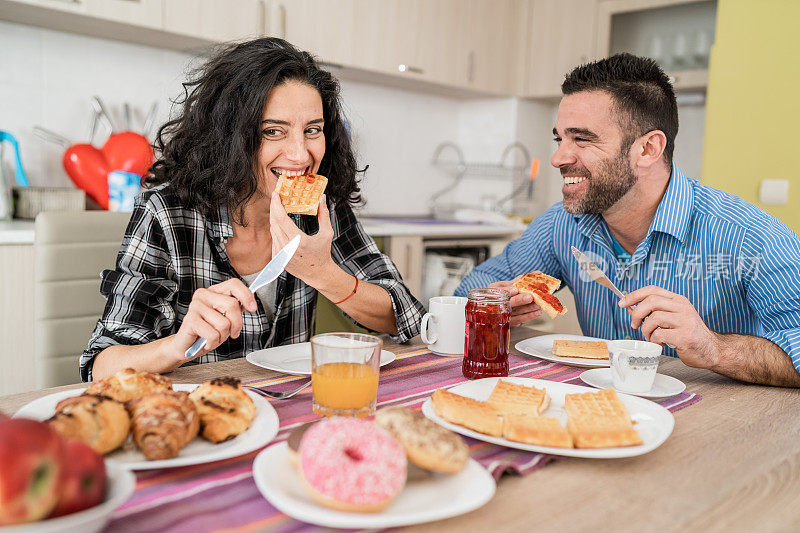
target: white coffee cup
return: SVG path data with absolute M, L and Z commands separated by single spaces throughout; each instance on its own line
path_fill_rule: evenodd
M 620 340 L 609 343 L 611 375 L 614 388 L 622 392 L 635 393 L 642 393 L 650 391 L 653 385 L 662 351 L 662 347 L 658 344 L 644 341 L 632 340 Z
M 429 311 L 423 316 L 420 327 L 421 338 L 430 351 L 438 355 L 455 356 L 463 356 L 465 343 L 465 308 L 468 298 L 451 296 L 440 296 L 429 299 Z

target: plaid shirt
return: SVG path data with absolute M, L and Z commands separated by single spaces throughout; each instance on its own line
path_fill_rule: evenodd
M 177 332 L 195 291 L 239 276 L 230 262 L 224 245 L 234 232 L 227 208 L 219 208 L 216 219 L 207 219 L 196 210 L 183 207 L 168 183 L 144 192 L 138 197 L 118 255 L 116 269 L 102 271 L 100 292 L 108 301 L 79 363 L 81 379 L 90 382 L 94 357 L 111 344 L 138 345 L 156 340 Z M 418 334 L 423 307 L 404 284 L 396 267 L 386 255 L 380 253 L 374 241 L 366 234 L 348 204 L 330 207 L 334 235 L 331 251 L 332 258 L 342 269 L 359 278 L 382 287 L 390 294 L 399 334 L 392 339 L 403 343 Z M 317 290 L 284 271 L 277 280 L 277 304 L 272 321 L 268 320 L 261 302 L 256 298 L 258 309 L 255 313 L 244 312 L 242 334 L 236 339 L 230 338 L 214 350 L 190 362 L 195 364 L 241 357 L 250 352 L 268 347 L 309 341 L 314 327 Z M 310 235 L 318 232 L 318 223 L 315 217 L 290 215 L 301 230 Z

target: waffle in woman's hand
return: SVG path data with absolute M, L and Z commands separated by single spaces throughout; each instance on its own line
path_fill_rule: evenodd
M 276 186 L 276 190 L 280 198 L 281 202 L 287 213 L 313 215 L 317 215 L 320 198 L 326 187 L 328 181 L 325 176 L 314 174 L 306 174 L 298 176 L 289 176 L 285 174 L 281 174 Z

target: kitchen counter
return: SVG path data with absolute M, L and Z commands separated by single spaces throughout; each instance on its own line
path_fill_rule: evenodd
M 394 218 L 360 217 L 359 219 L 367 233 L 372 236 L 396 236 L 417 235 L 427 238 L 491 237 L 507 236 L 521 233 L 525 228 L 523 224 L 505 225 L 461 222 L 455 221 L 419 218 Z
M 376 237 L 418 235 L 427 238 L 493 237 L 506 236 L 521 233 L 524 229 L 523 225 L 505 225 L 470 223 L 419 218 L 393 218 L 361 217 L 360 221 L 369 235 Z M 0 221 L 0 245 L 9 245 L 34 244 L 34 221 L 26 220 L 13 220 L 9 221 Z
M 8 245 L 33 244 L 34 240 L 34 221 L 30 220 L 4 220 L 0 222 L 0 245 Z

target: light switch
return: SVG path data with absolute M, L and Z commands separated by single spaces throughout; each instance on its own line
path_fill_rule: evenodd
M 759 193 L 759 199 L 762 204 L 775 205 L 784 205 L 788 203 L 789 181 L 785 179 L 765 179 L 761 181 Z

